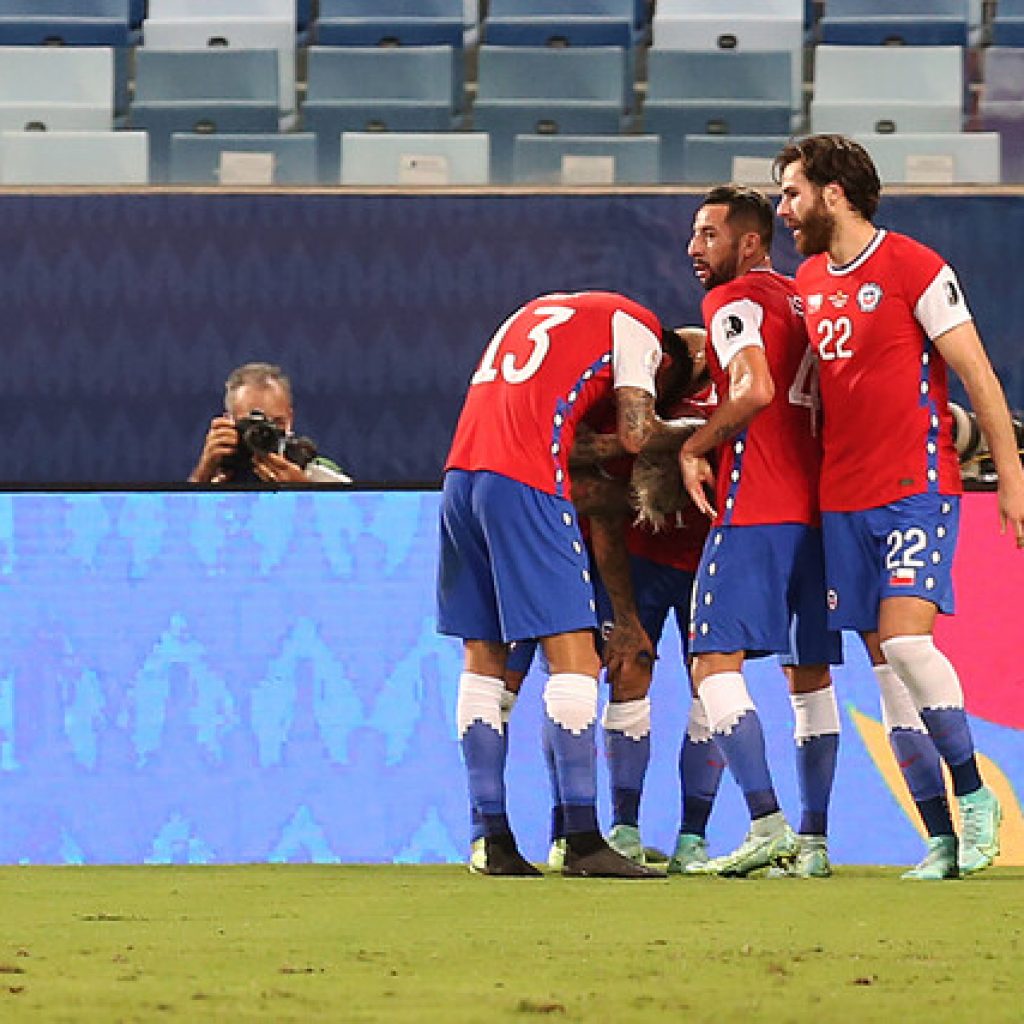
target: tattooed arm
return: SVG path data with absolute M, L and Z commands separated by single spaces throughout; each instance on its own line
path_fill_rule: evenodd
M 774 395 L 774 386 L 764 350 L 758 346 L 751 345 L 739 350 L 728 363 L 729 389 L 728 397 L 717 407 L 708 420 L 687 439 L 680 450 L 680 465 L 685 486 L 696 506 L 710 516 L 716 514 L 705 492 L 705 485 L 714 485 L 714 475 L 706 456 L 748 426 L 755 416 L 771 402 Z

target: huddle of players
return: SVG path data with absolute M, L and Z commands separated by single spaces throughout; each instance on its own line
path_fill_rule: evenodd
M 768 261 L 774 211 L 761 193 L 729 186 L 711 191 L 696 216 L 688 254 L 705 289 L 706 361 L 719 401 L 702 427 L 662 419 L 693 370 L 688 351 L 650 312 L 622 297 L 601 292 L 543 296 L 514 313 L 492 339 L 471 384 L 447 465 L 441 523 L 439 630 L 465 640 L 457 717 L 477 832 L 473 863 L 488 874 L 537 874 L 519 853 L 504 809 L 508 644 L 538 638 L 548 664 L 544 733 L 566 875 L 657 876 L 643 864 L 636 814 L 648 752 L 650 660 L 667 612 L 690 604 L 686 566 L 667 577 L 643 570 L 662 556 L 625 559 L 614 517 L 596 516 L 591 532 L 594 560 L 610 596 L 615 623 L 604 654 L 613 690 L 604 721 L 616 821 L 609 847 L 597 828 L 595 752 L 599 659 L 591 632 L 598 622 L 587 556 L 570 490 L 569 457 L 580 424 L 614 405 L 615 433 L 582 437 L 580 447 L 599 459 L 677 447 L 679 472 L 693 504 L 712 520 L 693 585 L 688 637 L 695 698 L 681 755 L 684 818 L 669 870 L 742 876 L 765 867 L 808 877 L 830 874 L 825 836 L 840 724 L 828 666 L 841 660 L 840 628 L 861 632 L 879 678 L 886 726 L 930 835 L 928 855 L 906 878 L 947 878 L 984 869 L 998 853 L 999 805 L 978 774 L 959 681 L 931 638 L 935 613 L 952 611 L 951 565 L 957 530 L 960 485 L 946 399 L 946 362 L 962 377 L 999 471 L 1000 511 L 1024 547 L 1024 480 L 1006 406 L 951 269 L 925 246 L 872 225 L 881 184 L 862 147 L 840 136 L 813 136 L 786 147 L 775 163 L 783 194 L 778 211 L 807 260 L 793 282 L 773 272 Z M 742 674 L 744 659 L 777 652 L 790 682 L 802 807 L 799 835 L 791 830 L 779 808 L 766 758 L 763 731 Z M 709 861 L 703 832 L 724 761 L 736 777 L 751 815 L 751 828 L 737 851 Z M 949 768 L 963 818 L 958 844 L 947 807 L 939 755 Z

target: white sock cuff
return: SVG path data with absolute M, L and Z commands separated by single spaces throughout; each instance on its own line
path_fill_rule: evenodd
M 894 637 L 882 643 L 881 648 L 885 658 L 908 689 L 917 708 L 964 708 L 963 693 L 955 670 L 943 653 L 939 651 L 930 635 L 915 635 Z
M 816 736 L 838 734 L 840 730 L 840 721 L 834 687 L 830 685 L 820 690 L 807 693 L 790 693 L 790 700 L 794 715 L 794 739 L 798 745 Z
M 686 731 L 687 737 L 694 743 L 709 743 L 713 737 L 706 710 L 700 698 L 695 696 L 691 702 Z
M 500 701 L 504 688 L 503 680 L 464 671 L 460 676 L 458 691 L 456 720 L 459 740 L 463 737 L 472 723 L 477 720 L 488 725 L 500 734 L 503 730 Z
M 503 687 L 499 700 L 501 719 L 503 723 L 507 725 L 519 694 Z
M 721 672 L 708 677 L 699 686 L 699 695 L 705 709 L 712 732 L 729 734 L 745 713 L 756 709 L 747 689 L 743 675 L 739 672 Z
M 576 736 L 580 735 L 596 721 L 598 684 L 596 678 L 576 673 L 559 673 L 549 677 L 544 689 L 543 696 L 547 715 L 557 725 Z
M 605 730 L 617 731 L 636 741 L 642 740 L 651 733 L 651 704 L 649 696 L 635 700 L 624 702 L 610 702 L 605 705 L 602 721 Z
M 923 733 L 927 731 L 910 693 L 889 664 L 873 666 L 879 688 L 883 726 L 889 735 L 895 728 Z

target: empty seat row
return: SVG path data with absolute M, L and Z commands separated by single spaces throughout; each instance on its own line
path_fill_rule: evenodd
M 491 137 L 485 133 L 345 133 L 340 137 L 340 183 L 361 186 L 488 185 L 491 181 Z M 90 184 L 135 185 L 148 183 L 148 133 L 140 131 L 86 132 L 0 132 L 0 183 L 47 185 Z M 217 185 L 308 185 L 318 182 L 316 136 L 311 133 L 200 135 L 174 132 L 170 140 L 168 179 L 173 183 Z M 543 136 L 523 134 L 514 138 L 512 182 L 524 184 L 607 185 L 657 183 L 662 175 L 661 140 L 656 136 Z M 929 184 L 998 183 L 1000 170 L 1000 136 L 996 133 L 933 133 L 921 135 L 856 135 L 872 154 L 884 182 Z M 772 161 L 790 136 L 732 136 L 686 135 L 681 146 L 682 161 L 665 181 L 698 184 L 730 180 L 758 185 L 770 183 Z

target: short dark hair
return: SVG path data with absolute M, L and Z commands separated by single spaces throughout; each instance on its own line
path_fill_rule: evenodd
M 286 373 L 277 365 L 264 362 L 250 362 L 232 370 L 225 383 L 225 407 L 230 409 L 231 397 L 235 392 L 246 386 L 253 386 L 260 389 L 279 387 L 285 394 L 290 405 L 292 401 L 292 389 L 290 380 Z
M 727 222 L 743 231 L 757 232 L 766 250 L 771 248 L 774 226 L 774 216 L 771 203 L 763 193 L 756 189 L 734 184 L 719 185 L 710 190 L 702 201 L 701 206 L 720 205 L 728 207 Z
M 656 410 L 660 416 L 671 416 L 671 410 L 690 389 L 694 370 L 694 361 L 686 343 L 674 329 L 663 327 L 661 333 L 661 349 L 672 359 L 672 364 L 657 398 Z
M 881 182 L 873 160 L 864 147 L 848 137 L 838 134 L 817 134 L 789 143 L 775 159 L 773 165 L 773 178 L 778 184 L 786 167 L 795 162 L 801 162 L 808 181 L 820 188 L 832 183 L 840 184 L 851 206 L 866 220 L 871 221 L 878 208 L 881 190 Z

